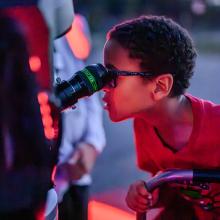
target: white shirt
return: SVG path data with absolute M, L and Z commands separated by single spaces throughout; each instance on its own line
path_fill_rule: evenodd
M 98 152 L 101 152 L 104 147 L 106 142 L 104 130 L 102 121 L 102 117 L 103 111 L 99 99 L 97 92 L 91 96 L 80 99 L 76 105 L 76 109 L 69 109 L 65 110 L 62 114 L 63 124 L 63 132 L 61 144 L 59 151 L 59 163 L 65 162 L 69 156 L 73 153 L 74 149 L 79 142 L 85 142 L 94 146 Z M 84 68 L 84 62 L 76 58 L 72 52 L 65 37 L 63 37 L 54 41 L 55 52 L 54 55 L 54 67 L 56 68 L 55 75 L 55 80 L 58 76 L 62 80 L 67 80 L 71 78 L 74 74 L 76 72 Z M 91 177 L 88 173 L 79 180 L 72 183 L 82 185 L 89 185 L 91 182 Z M 56 186 L 58 184 L 55 182 Z

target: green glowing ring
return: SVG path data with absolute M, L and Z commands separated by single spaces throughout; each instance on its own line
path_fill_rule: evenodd
M 85 75 L 89 81 L 92 86 L 92 87 L 95 93 L 95 91 L 98 91 L 98 86 L 95 78 L 88 69 L 84 68 L 86 69 L 83 69 L 82 71 Z

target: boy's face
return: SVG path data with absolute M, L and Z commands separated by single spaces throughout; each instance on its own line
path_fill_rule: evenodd
M 105 108 L 109 113 L 109 117 L 110 117 L 112 121 L 120 121 L 129 118 L 137 116 L 147 111 L 153 107 L 154 103 L 151 93 L 155 87 L 154 82 L 149 80 L 145 80 L 139 76 L 118 76 L 116 82 L 116 87 L 107 86 L 103 89 L 105 93 L 103 100 L 106 103 Z M 123 71 L 128 71 L 139 72 L 143 71 L 140 67 L 140 59 L 129 58 L 129 51 L 122 47 L 117 41 L 113 40 L 108 40 L 105 45 L 104 50 L 104 64 L 106 68 L 111 69 Z

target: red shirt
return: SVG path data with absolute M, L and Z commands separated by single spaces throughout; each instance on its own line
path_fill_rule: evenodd
M 191 135 L 187 144 L 181 150 L 174 152 L 163 144 L 151 125 L 147 124 L 145 120 L 139 118 L 134 120 L 134 128 L 138 167 L 153 174 L 161 170 L 174 168 L 187 169 L 197 168 L 204 169 L 220 169 L 220 106 L 208 101 L 197 98 L 187 94 L 186 97 L 190 100 L 193 114 L 193 127 Z M 205 215 L 204 220 L 213 219 L 208 215 L 208 216 L 201 210 L 195 212 L 200 216 Z M 212 184 L 217 186 L 213 188 L 219 192 L 220 190 L 219 184 Z
M 211 102 L 196 98 L 190 95 L 185 96 L 191 101 L 193 116 L 193 129 L 187 145 L 180 150 L 175 152 L 164 146 L 152 126 L 148 124 L 142 119 L 135 119 L 134 121 L 135 141 L 136 145 L 138 166 L 142 169 L 150 172 L 154 174 L 158 171 L 170 168 L 181 168 L 185 169 L 196 168 L 220 168 L 220 105 L 217 105 Z

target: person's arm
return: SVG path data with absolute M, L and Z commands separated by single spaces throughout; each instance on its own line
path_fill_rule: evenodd
M 73 155 L 69 158 L 68 162 L 62 165 L 64 169 L 65 168 L 70 179 L 75 180 L 79 179 L 85 174 L 90 173 L 95 163 L 97 157 L 102 151 L 104 147 L 106 142 L 104 129 L 103 124 L 103 112 L 101 104 L 99 100 L 98 94 L 94 94 L 94 95 L 83 100 L 85 104 L 86 112 L 84 116 L 86 123 L 86 128 L 83 135 L 78 143 L 76 143 L 76 147 Z
M 102 152 L 106 142 L 104 129 L 103 124 L 103 112 L 100 101 L 99 100 L 98 94 L 94 94 L 93 96 L 86 98 L 85 103 L 86 101 L 87 112 L 86 119 L 87 123 L 85 132 L 81 140 L 77 145 L 77 148 L 81 155 L 81 161 L 84 166 L 86 174 L 87 173 L 89 173 L 93 167 L 96 160 L 97 155 Z
M 103 149 L 106 143 L 105 134 L 103 124 L 103 111 L 99 98 L 98 94 L 96 93 L 86 99 L 87 113 L 87 125 L 85 133 L 83 139 L 83 141 L 91 145 L 95 148 L 98 153 L 102 152 Z

